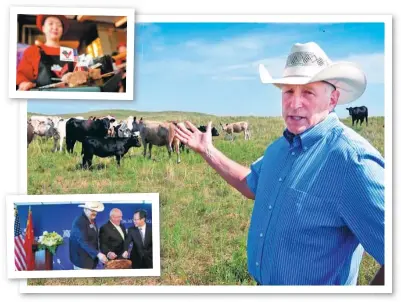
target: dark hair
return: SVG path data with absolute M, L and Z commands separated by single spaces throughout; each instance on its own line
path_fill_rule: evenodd
M 147 213 L 145 210 L 141 209 L 140 209 L 136 211 L 135 210 L 134 215 L 137 213 L 139 213 L 139 218 L 141 219 L 145 219 L 146 221 Z
M 47 18 L 52 17 L 57 18 L 60 22 L 62 24 L 63 30 L 64 32 L 65 26 L 65 25 L 62 19 L 59 15 L 45 15 L 42 20 L 41 24 L 42 26 L 44 25 Z

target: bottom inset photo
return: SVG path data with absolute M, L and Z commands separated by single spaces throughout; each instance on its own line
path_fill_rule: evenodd
M 125 276 L 160 276 L 159 193 L 134 193 L 132 194 L 41 195 L 21 195 L 7 196 L 7 256 L 8 278 L 43 278 L 66 277 L 102 277 Z

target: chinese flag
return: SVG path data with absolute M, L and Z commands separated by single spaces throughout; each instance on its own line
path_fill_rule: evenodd
M 32 248 L 34 241 L 34 234 L 32 218 L 32 213 L 30 208 L 29 207 L 28 216 L 25 239 L 24 248 L 26 255 L 26 260 L 27 270 L 34 270 L 35 268 L 35 260 Z

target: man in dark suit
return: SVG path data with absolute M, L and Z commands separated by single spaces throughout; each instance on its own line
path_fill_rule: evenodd
M 74 269 L 95 269 L 99 260 L 103 263 L 108 262 L 107 258 L 103 253 L 99 252 L 98 229 L 95 220 L 98 212 L 102 212 L 104 210 L 104 206 L 101 202 L 95 201 L 90 201 L 78 206 L 84 208 L 83 213 L 74 220 L 70 235 L 69 244 L 70 260 L 74 266 Z
M 130 260 L 132 261 L 132 268 L 153 268 L 152 236 L 152 226 L 146 223 L 146 214 L 147 214 L 145 210 L 139 210 L 134 213 L 133 221 L 135 226 L 128 229 L 128 234 L 125 240 L 125 251 L 122 256 L 127 259 L 128 255 L 128 248 L 131 243 L 133 243 L 133 245 L 130 256 Z
M 110 217 L 109 221 L 100 228 L 99 236 L 100 244 L 100 249 L 102 253 L 106 255 L 108 259 L 112 260 L 117 259 L 121 259 L 124 252 L 125 251 L 124 242 L 126 235 L 126 230 L 124 226 L 120 223 L 122 219 L 122 213 L 120 209 L 115 208 L 110 211 Z

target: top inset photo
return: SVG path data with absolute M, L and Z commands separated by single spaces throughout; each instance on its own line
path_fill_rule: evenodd
M 71 99 L 133 100 L 134 66 L 134 33 L 135 11 L 131 9 L 113 9 L 85 8 L 13 7 L 10 11 L 10 39 L 9 92 L 10 98 Z

